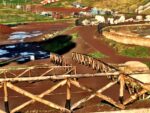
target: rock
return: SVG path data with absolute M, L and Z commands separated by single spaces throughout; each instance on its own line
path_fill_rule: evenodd
M 125 63 L 124 62 L 124 67 L 121 67 L 120 70 L 122 70 L 122 71 L 130 74 L 130 73 L 135 72 L 141 72 L 150 71 L 148 66 L 145 64 L 141 62 L 137 61 L 129 61 Z M 131 77 L 135 79 L 144 83 L 150 83 L 150 74 L 132 74 L 133 75 L 128 75 Z
M 137 71 L 138 72 L 146 71 L 149 71 L 149 67 L 145 64 L 141 62 L 137 61 L 129 61 L 125 63 L 123 63 L 127 66 L 125 68 L 131 69 L 129 70 L 135 72 Z

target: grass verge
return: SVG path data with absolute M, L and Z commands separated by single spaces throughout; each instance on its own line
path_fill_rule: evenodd
M 107 57 L 107 56 L 97 51 L 98 52 L 89 53 L 88 55 L 94 58 L 103 58 Z
M 119 55 L 126 56 L 134 58 L 150 58 L 150 48 L 146 47 L 139 46 L 133 45 L 127 45 L 119 43 L 116 42 L 105 38 L 104 40 L 110 45 L 108 46 L 111 46 L 113 48 L 117 51 Z

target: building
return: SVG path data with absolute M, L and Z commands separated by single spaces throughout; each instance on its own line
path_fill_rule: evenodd
M 60 0 L 44 0 L 40 3 L 44 5 L 51 3 L 58 2 Z

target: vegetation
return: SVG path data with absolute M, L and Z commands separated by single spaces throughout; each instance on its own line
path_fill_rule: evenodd
M 150 69 L 150 62 L 142 62 L 145 63 Z
M 12 4 L 17 5 L 18 4 L 22 4 L 20 5 L 25 4 L 31 4 L 35 3 L 33 4 L 38 3 L 42 0 L 0 0 L 0 4 L 4 4 L 6 5 L 10 4 L 8 5 Z
M 53 19 L 51 17 L 39 15 L 40 14 L 36 14 L 29 12 L 24 12 L 24 11 L 12 8 L 1 8 L 0 11 L 0 23 L 6 24 L 9 23 L 22 23 L 36 21 L 53 21 Z
M 141 5 L 144 5 L 150 1 L 148 0 L 61 0 L 61 1 L 51 4 L 44 5 L 47 7 L 58 7 L 56 6 L 60 7 L 69 6 L 74 2 L 80 2 L 86 6 L 98 7 L 103 8 L 109 8 L 114 10 L 118 10 L 122 12 L 134 12 L 137 7 Z
M 95 58 L 102 58 L 107 57 L 107 56 L 97 51 L 98 52 L 89 53 L 89 56 L 91 56 Z
M 150 1 L 148 0 L 60 0 L 60 1 L 50 4 L 46 4 L 45 7 L 70 7 L 73 2 L 81 2 L 83 5 L 88 6 L 103 8 L 108 8 L 114 10 L 116 10 L 122 12 L 126 12 L 130 13 L 134 12 L 136 8 L 137 8 L 141 5 L 144 5 Z M 21 5 L 28 4 L 38 4 L 42 1 L 40 0 L 0 0 L 0 4 L 6 5 L 6 4 L 10 5 L 8 4 L 16 4 L 14 5 L 21 4 Z M 146 13 L 150 13 L 150 12 L 146 11 Z
M 137 58 L 150 58 L 150 48 L 146 47 L 138 46 L 131 45 L 133 46 L 129 45 L 127 45 L 119 43 L 116 42 L 111 40 L 105 39 L 105 40 L 109 45 L 110 46 L 114 48 L 118 53 L 119 54 L 125 56 Z
M 44 50 L 55 53 L 60 54 L 62 54 L 68 51 L 74 47 L 75 47 L 75 43 L 73 42 L 72 41 L 72 36 L 66 35 L 62 35 L 55 37 L 55 38 L 45 42 L 44 43 L 43 41 L 41 45 Z
M 146 58 L 150 58 L 150 55 L 149 48 L 137 46 L 133 47 L 129 47 L 121 51 L 120 52 L 121 55 L 132 57 Z
M 150 14 L 150 9 L 148 9 L 143 12 L 141 13 L 146 14 Z
M 131 0 L 133 1 L 129 0 L 94 0 L 96 1 L 92 3 L 94 3 L 93 6 L 101 7 L 104 8 L 108 8 L 109 7 L 111 9 L 117 10 L 123 12 L 134 12 L 137 7 L 141 5 L 144 5 L 150 1 L 148 0 Z
M 79 36 L 78 33 L 73 33 L 72 35 L 71 33 L 72 39 L 72 40 L 76 40 Z

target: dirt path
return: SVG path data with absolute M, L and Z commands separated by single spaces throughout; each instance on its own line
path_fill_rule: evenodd
M 66 32 L 66 34 L 70 34 L 78 32 L 80 36 L 75 42 L 77 43 L 75 48 L 74 48 L 70 51 L 64 55 L 67 59 L 69 63 L 75 65 L 73 66 L 77 66 L 77 73 L 96 73 L 96 72 L 89 68 L 76 63 L 71 60 L 71 52 L 78 52 L 86 54 L 97 50 L 105 54 L 110 57 L 103 59 L 103 60 L 108 62 L 121 63 L 130 60 L 136 60 L 149 61 L 149 59 L 141 59 L 133 58 L 133 59 L 117 55 L 117 53 L 102 40 L 100 38 L 102 37 L 96 37 L 96 27 L 92 27 L 91 26 L 87 27 L 77 27 L 73 29 Z M 85 104 L 86 106 L 74 112 L 77 113 L 86 113 L 100 111 L 110 110 L 114 110 L 113 106 L 102 104 L 100 98 L 94 98 Z M 85 78 L 79 79 L 80 83 L 83 85 L 87 86 L 96 90 L 104 86 L 111 81 L 105 77 L 92 77 L 90 78 Z M 26 84 L 22 83 L 23 89 L 24 89 L 33 93 L 34 94 L 39 94 L 48 88 L 53 87 L 51 86 L 55 84 L 55 82 L 51 81 L 46 81 L 42 82 L 39 82 L 31 84 L 27 83 Z M 66 86 L 62 87 L 62 88 L 58 89 L 52 93 L 45 96 L 44 98 L 51 101 L 56 103 L 62 106 L 64 106 L 66 101 Z M 53 110 L 37 102 L 36 103 L 21 110 L 21 112 L 31 113 L 32 112 L 36 112 L 36 110 L 43 111 L 37 113 L 58 113 L 58 111 Z M 27 98 L 11 90 L 9 90 L 9 95 L 10 109 L 11 109 L 19 105 L 23 102 L 24 102 L 30 99 L 28 98 Z M 76 102 L 80 99 L 90 94 L 80 89 L 71 86 L 72 95 L 72 99 L 71 101 L 73 105 Z M 111 97 L 118 102 L 119 86 L 118 84 L 113 86 L 113 87 L 103 93 Z M 28 62 L 22 65 L 30 65 L 43 64 L 50 63 L 48 58 L 43 60 L 39 60 Z M 142 102 L 144 103 L 135 103 L 130 106 L 127 106 L 127 109 L 131 108 L 148 107 L 150 106 L 150 105 L 147 101 L 147 103 Z M 4 109 L 3 98 L 3 90 L 1 87 L 0 90 L 1 94 L 0 99 L 0 105 L 2 109 Z M 26 28 L 26 30 L 31 30 L 31 29 L 28 25 L 28 29 L 24 24 L 24 26 L 20 26 L 20 30 L 22 27 L 22 29 Z M 13 63 L 9 65 L 17 65 L 19 64 Z M 128 95 L 127 91 L 125 91 L 126 95 Z M 37 70 L 37 74 L 39 70 Z M 113 91 L 113 95 L 111 94 Z M 44 26 L 41 25 L 43 28 Z M 15 28 L 18 29 L 19 31 L 19 28 Z M 34 29 L 36 28 L 31 28 Z
M 110 46 L 109 47 L 107 43 L 100 39 L 104 37 L 101 36 L 97 37 L 96 34 L 96 27 L 86 26 L 82 27 L 79 27 L 78 32 L 79 30 L 79 34 L 84 40 L 84 41 L 88 43 L 88 45 L 92 47 L 98 51 L 108 56 L 109 57 L 102 60 L 112 63 L 123 63 L 127 61 L 133 61 L 133 60 L 145 62 L 150 61 L 150 58 L 131 58 L 124 56 L 118 55 L 114 49 L 113 50 Z

